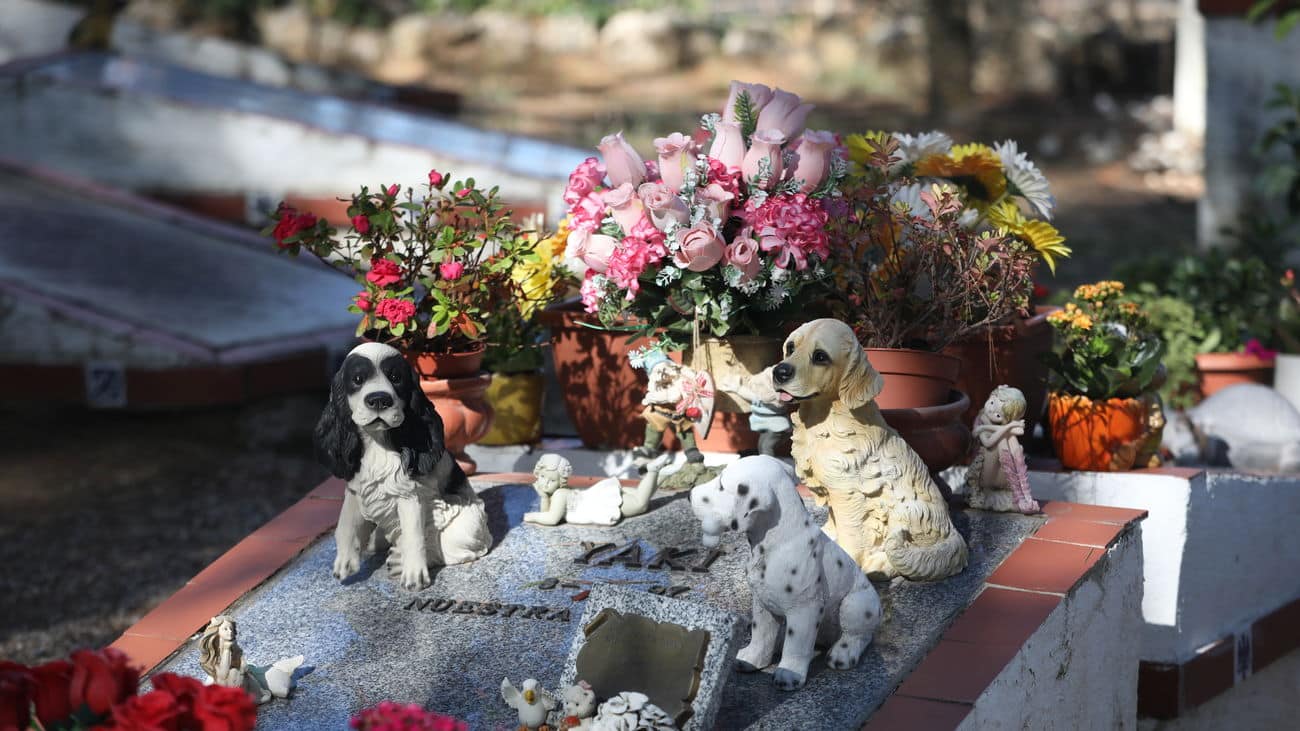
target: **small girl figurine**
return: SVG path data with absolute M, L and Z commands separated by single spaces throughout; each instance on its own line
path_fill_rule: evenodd
M 294 685 L 293 673 L 304 661 L 304 656 L 300 655 L 282 659 L 268 667 L 250 666 L 245 661 L 242 650 L 237 643 L 237 626 L 234 619 L 224 614 L 212 618 L 201 636 L 199 661 L 200 667 L 210 676 L 210 683 L 230 687 L 241 687 L 251 694 L 258 704 L 267 703 L 272 697 L 287 698 Z
M 1003 512 L 1019 511 L 1026 514 L 1039 512 L 1040 506 L 1031 496 L 1023 451 L 1017 438 L 1024 435 L 1025 423 L 1026 401 L 1022 391 L 1002 384 L 989 397 L 974 424 L 973 435 L 975 439 L 974 456 L 966 475 L 967 496 L 970 507 Z

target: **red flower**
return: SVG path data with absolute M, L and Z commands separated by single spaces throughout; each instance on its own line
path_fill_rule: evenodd
M 381 258 L 371 259 L 371 267 L 366 276 L 367 281 L 381 288 L 396 284 L 402 280 L 402 273 L 398 264 L 387 259 Z
M 685 411 L 685 416 L 689 419 L 694 420 L 698 420 L 702 415 L 701 410 L 697 407 L 691 406 L 693 407 L 688 407 Z
M 28 668 L 12 662 L 0 662 L 0 731 L 10 731 L 10 729 L 26 729 L 29 721 L 29 710 L 34 689 L 34 681 Z
M 256 706 L 250 694 L 240 688 L 233 688 L 215 685 L 204 686 L 195 699 L 192 711 L 193 719 L 203 731 L 251 731 L 256 722 Z
M 464 264 L 454 261 L 447 261 L 439 265 L 439 272 L 442 279 L 452 281 L 459 279 L 464 274 Z
M 363 235 L 369 232 L 371 225 L 367 216 L 363 215 L 356 215 L 351 218 L 351 222 L 353 226 L 358 233 Z
M 1035 282 L 1033 286 L 1032 297 L 1040 300 L 1047 297 L 1050 293 L 1050 290 L 1045 286 L 1039 283 Z
M 106 715 L 114 705 L 137 692 L 139 680 L 139 671 L 129 665 L 129 658 L 122 652 L 113 648 L 106 648 L 98 651 L 82 650 L 73 653 L 71 658 L 74 668 L 70 689 L 70 703 L 77 708 L 84 704 L 96 715 Z
M 272 236 L 279 248 L 286 249 L 293 247 L 298 243 L 286 241 L 292 237 L 315 227 L 318 219 L 315 215 L 308 212 L 300 212 L 294 208 L 281 203 L 277 211 L 278 220 L 273 232 Z
M 180 731 L 185 709 L 175 696 L 162 690 L 156 690 L 146 694 L 132 697 L 112 708 L 112 724 L 110 728 L 114 731 Z
M 373 303 L 371 302 L 369 292 L 364 291 L 357 294 L 354 302 L 359 309 L 363 312 L 370 312 L 373 308 Z
M 463 198 L 467 196 L 472 192 L 472 188 L 465 187 L 456 191 L 455 195 L 459 198 Z
M 197 679 L 172 673 L 161 673 L 151 677 L 151 682 L 155 690 L 164 692 L 174 697 L 184 713 L 188 714 L 192 708 L 196 697 L 203 692 L 205 686 Z
M 396 184 L 391 184 L 386 190 L 387 195 L 390 197 L 395 197 L 400 191 L 400 186 Z
M 403 324 L 411 320 L 416 310 L 414 303 L 408 300 L 393 298 L 386 298 L 381 300 L 375 305 L 374 314 L 379 317 L 388 321 L 390 325 Z
M 445 176 L 440 172 L 434 169 L 429 172 L 428 177 L 429 185 L 432 187 L 439 187 L 445 182 Z
M 391 729 L 400 729 L 404 731 L 468 731 L 468 724 L 451 717 L 427 711 L 415 704 L 402 705 L 391 701 L 385 701 L 372 708 L 363 710 L 351 719 L 350 726 L 358 731 L 387 731 Z
M 31 674 L 35 681 L 35 691 L 33 695 L 36 717 L 47 727 L 69 718 L 76 709 L 72 705 L 70 698 L 70 690 L 74 669 L 72 663 L 66 660 L 58 660 L 32 668 Z

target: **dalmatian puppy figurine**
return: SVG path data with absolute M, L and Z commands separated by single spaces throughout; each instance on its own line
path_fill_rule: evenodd
M 786 627 L 782 654 L 773 679 L 778 689 L 792 691 L 804 686 L 815 645 L 828 647 L 827 664 L 834 669 L 855 668 L 880 623 L 882 612 L 879 596 L 865 574 L 842 548 L 826 536 L 812 519 L 796 489 L 796 480 L 791 468 L 773 457 L 761 455 L 743 458 L 726 467 L 717 478 L 691 489 L 691 506 L 702 527 L 704 547 L 716 547 L 727 529 L 744 533 L 751 548 L 747 572 L 753 598 L 751 642 L 738 653 L 738 670 L 750 672 L 767 667 L 772 659 L 783 619 Z

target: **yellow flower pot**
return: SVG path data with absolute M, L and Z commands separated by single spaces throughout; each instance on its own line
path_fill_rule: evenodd
M 541 438 L 541 426 L 543 378 L 540 372 L 494 374 L 486 395 L 496 415 L 490 430 L 478 443 L 483 445 L 496 446 L 534 443 Z

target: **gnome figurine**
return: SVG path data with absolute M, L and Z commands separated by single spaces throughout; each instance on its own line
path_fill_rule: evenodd
M 667 430 L 673 430 L 681 443 L 688 463 L 703 463 L 703 456 L 697 447 L 695 429 L 699 427 L 702 437 L 707 437 L 711 423 L 714 405 L 714 386 L 709 374 L 672 362 L 661 350 L 650 350 L 640 361 L 640 366 L 647 371 L 649 378 L 647 394 L 642 401 L 645 407 L 641 414 L 646 423 L 644 444 L 633 451 L 634 458 L 643 466 L 663 454 L 662 438 Z

